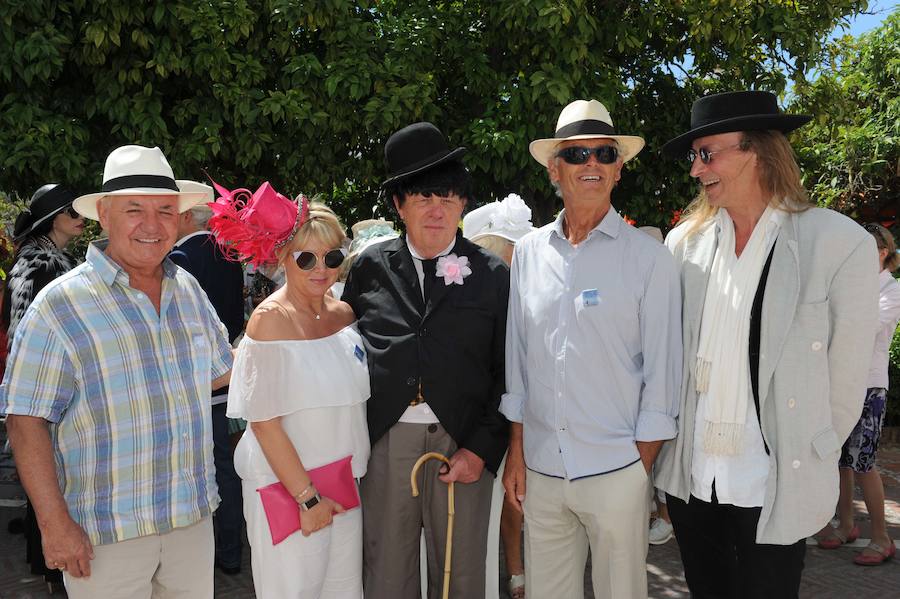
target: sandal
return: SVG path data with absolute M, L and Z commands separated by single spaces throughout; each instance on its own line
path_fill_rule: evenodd
M 854 564 L 864 566 L 875 566 L 880 565 L 894 557 L 896 553 L 896 547 L 892 540 L 888 549 L 883 549 L 878 543 L 870 542 L 866 548 L 876 552 L 877 555 L 873 555 L 861 553 L 856 556 L 853 561 Z
M 525 599 L 525 575 L 524 574 L 511 575 L 508 585 L 511 599 Z
M 860 535 L 860 531 L 858 526 L 854 526 L 847 537 L 844 535 L 839 528 L 832 526 L 832 529 L 829 535 L 824 538 L 817 539 L 817 546 L 823 549 L 830 550 L 838 548 L 845 544 L 854 542 Z

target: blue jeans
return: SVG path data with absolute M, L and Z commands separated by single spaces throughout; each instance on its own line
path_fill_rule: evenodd
M 214 449 L 214 460 L 216 471 L 216 481 L 221 502 L 214 515 L 215 547 L 215 559 L 217 564 L 224 567 L 239 567 L 241 563 L 243 518 L 241 481 L 234 469 L 232 450 L 229 442 L 228 421 L 226 414 L 226 403 L 212 406 L 212 422 Z

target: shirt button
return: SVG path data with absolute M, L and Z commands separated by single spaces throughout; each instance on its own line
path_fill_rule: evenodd
M 794 460 L 792 463 L 793 470 L 794 469 L 799 469 L 801 462 L 798 460 Z
M 814 351 L 819 351 L 822 347 L 822 343 L 818 341 L 816 341 L 811 344 L 811 349 Z
M 407 377 L 406 384 L 409 386 L 414 386 L 416 382 L 416 379 L 413 377 L 409 377 L 408 379 Z
M 429 433 L 435 433 L 437 430 L 437 425 L 435 424 L 430 424 L 427 429 Z
M 423 337 L 427 336 L 427 329 L 423 327 L 419 332 L 419 337 Z
M 794 408 L 796 404 L 795 400 L 794 398 L 790 398 L 787 403 L 788 407 L 790 408 Z

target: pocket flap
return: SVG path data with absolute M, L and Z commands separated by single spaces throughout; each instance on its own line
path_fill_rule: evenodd
M 816 453 L 820 459 L 824 459 L 840 449 L 840 443 L 835 432 L 832 428 L 828 428 L 817 434 L 812 441 L 812 445 Z

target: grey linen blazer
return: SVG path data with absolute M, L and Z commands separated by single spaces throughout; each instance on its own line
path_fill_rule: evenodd
M 759 366 L 759 406 L 762 435 L 770 451 L 768 479 L 756 536 L 757 543 L 790 544 L 819 531 L 833 516 L 839 492 L 838 463 L 841 446 L 860 417 L 878 318 L 878 258 L 874 238 L 851 219 L 828 209 L 813 208 L 786 217 L 777 238 L 762 306 Z M 686 222 L 672 230 L 666 240 L 680 270 L 683 299 L 684 370 L 677 437 L 665 443 L 656 464 L 656 486 L 687 502 L 691 489 L 692 446 L 697 402 L 693 373 L 707 284 L 717 244 L 717 228 L 712 220 L 688 237 Z

